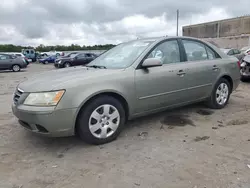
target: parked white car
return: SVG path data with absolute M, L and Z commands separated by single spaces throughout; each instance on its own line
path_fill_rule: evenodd
M 64 56 L 64 52 L 54 51 L 49 51 L 48 54 L 50 56 L 54 55 L 59 56 Z
M 41 55 L 48 56 L 63 56 L 66 54 L 64 52 L 54 51 L 51 51 L 47 52 L 40 52 Z
M 247 47 L 243 47 L 241 50 L 241 52 L 245 54 L 246 55 L 250 55 L 250 46 L 245 46 Z

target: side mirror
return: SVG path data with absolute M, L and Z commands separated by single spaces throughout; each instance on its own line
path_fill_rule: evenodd
M 160 59 L 156 58 L 148 58 L 147 60 L 146 58 L 142 64 L 142 67 L 145 68 L 153 67 L 162 66 L 162 63 Z

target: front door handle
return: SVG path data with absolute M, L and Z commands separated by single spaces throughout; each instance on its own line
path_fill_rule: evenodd
M 179 70 L 177 74 L 177 75 L 182 76 L 184 76 L 186 74 L 183 70 Z
M 217 65 L 213 65 L 213 66 L 212 70 L 217 71 L 219 68 L 218 69 Z

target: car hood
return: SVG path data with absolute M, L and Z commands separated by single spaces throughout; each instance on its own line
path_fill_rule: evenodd
M 87 82 L 90 83 L 92 79 L 97 78 L 101 80 L 103 76 L 112 75 L 116 73 L 119 73 L 125 69 L 100 69 L 88 68 L 83 66 L 79 66 L 77 67 L 73 67 L 56 70 L 49 71 L 32 76 L 27 78 L 17 86 L 19 88 L 25 92 L 35 92 L 48 91 L 64 89 L 71 87 L 73 82 L 78 84 L 83 84 Z

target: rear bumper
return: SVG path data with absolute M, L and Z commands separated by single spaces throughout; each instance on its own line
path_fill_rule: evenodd
M 41 109 L 42 108 L 36 107 L 29 107 L 25 106 L 25 108 L 23 105 L 17 106 L 14 103 L 12 106 L 12 111 L 13 113 L 18 119 L 19 124 L 27 130 L 40 135 L 51 137 L 61 137 L 70 136 L 74 135 L 75 119 L 77 111 L 77 108 L 72 109 L 54 110 L 53 108 L 49 107 Z
M 22 65 L 21 66 L 22 70 L 23 69 L 27 68 L 28 64 L 26 63 Z

